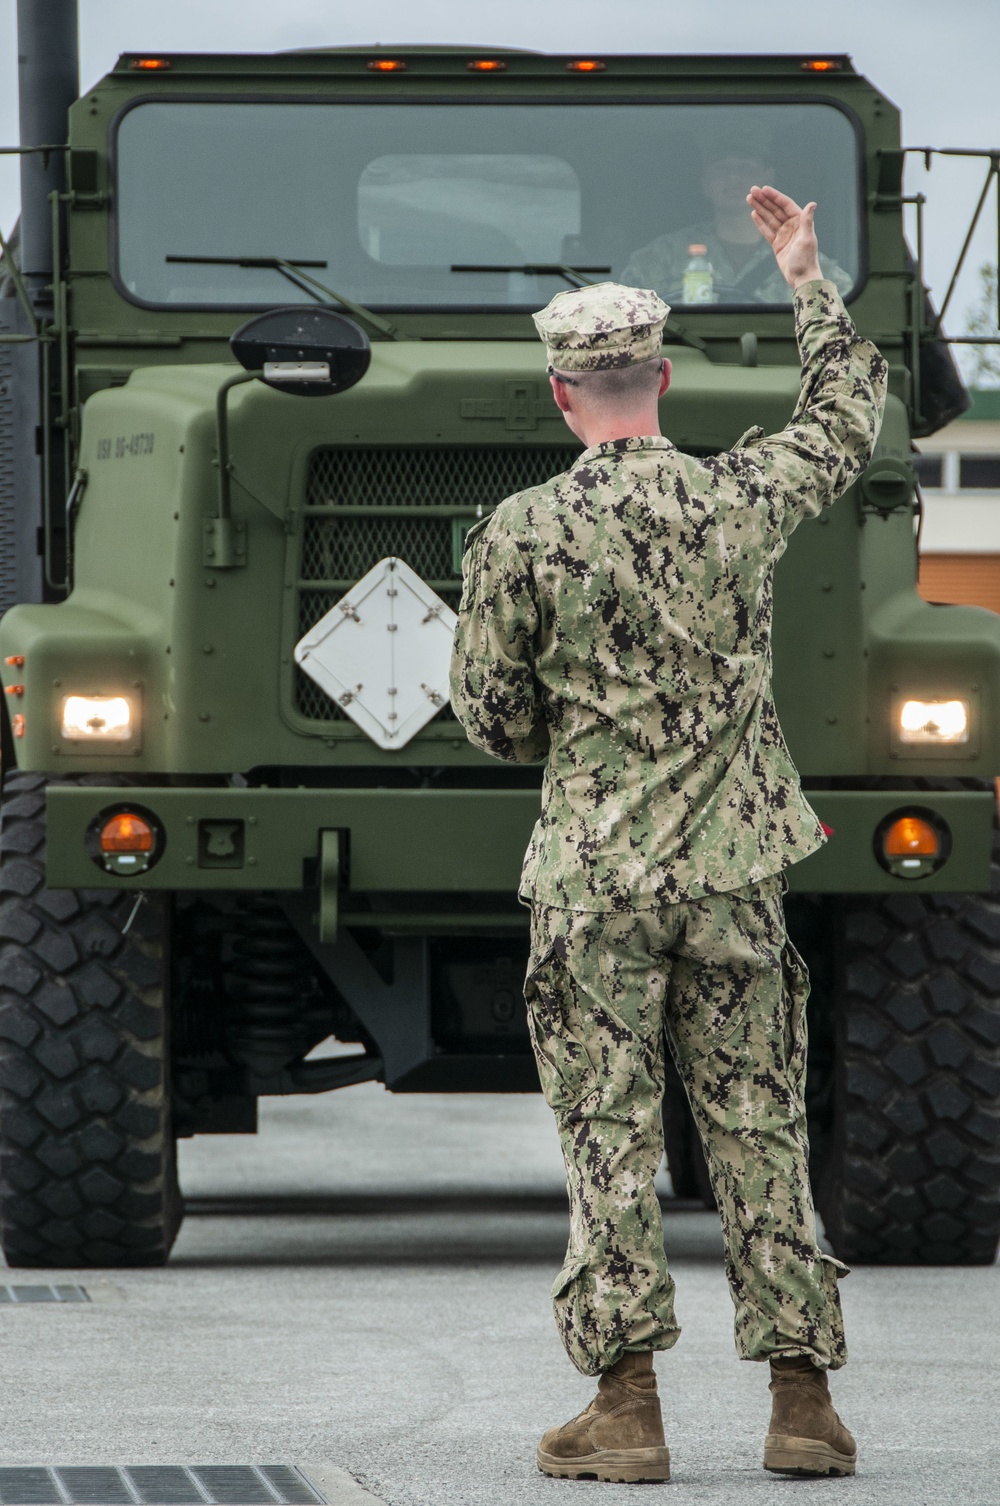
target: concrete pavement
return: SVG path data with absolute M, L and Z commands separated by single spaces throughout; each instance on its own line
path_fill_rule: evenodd
M 90 1290 L 92 1304 L 10 1306 L 0 1310 L 0 1463 L 299 1463 L 339 1506 L 362 1506 L 363 1490 L 392 1506 L 557 1506 L 572 1499 L 612 1506 L 635 1501 L 636 1487 L 548 1481 L 535 1472 L 532 1455 L 539 1431 L 582 1410 L 593 1389 L 565 1360 L 552 1325 L 547 1295 L 566 1242 L 561 1166 L 553 1125 L 540 1098 L 394 1097 L 372 1083 L 313 1100 L 271 1101 L 264 1106 L 260 1137 L 207 1137 L 182 1145 L 181 1167 L 190 1211 L 169 1267 L 155 1272 L 64 1273 Z M 842 1287 L 853 1361 L 834 1381 L 836 1404 L 860 1440 L 861 1470 L 855 1481 L 789 1482 L 763 1474 L 759 1460 L 768 1411 L 765 1369 L 735 1361 L 717 1221 L 708 1213 L 668 1209 L 666 1227 L 684 1333 L 676 1350 L 657 1361 L 675 1470 L 669 1498 L 721 1506 L 839 1498 L 859 1506 L 996 1506 L 1000 1499 L 997 1354 L 1000 1341 L 1000 1270 L 858 1269 Z

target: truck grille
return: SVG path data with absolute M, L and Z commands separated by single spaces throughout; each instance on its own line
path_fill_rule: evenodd
M 456 610 L 460 594 L 460 556 L 463 527 L 474 522 L 479 508 L 486 512 L 513 493 L 548 480 L 573 464 L 580 450 L 565 446 L 432 449 L 417 448 L 332 448 L 315 451 L 309 467 L 298 585 L 298 634 L 300 638 L 371 568 L 390 554 L 403 559 Z M 347 716 L 316 684 L 295 668 L 295 708 L 302 716 L 317 723 L 344 722 Z M 452 719 L 450 707 L 443 709 L 441 719 Z

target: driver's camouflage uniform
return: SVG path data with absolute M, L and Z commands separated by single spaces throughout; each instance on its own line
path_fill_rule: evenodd
M 761 303 L 787 304 L 789 288 L 775 262 L 770 246 L 761 237 L 751 249 L 748 259 L 738 266 L 731 261 L 731 253 L 712 222 L 703 222 L 676 232 L 668 232 L 633 253 L 622 275 L 625 283 L 655 290 L 661 297 L 673 303 L 682 303 L 684 273 L 691 257 L 691 245 L 702 244 L 713 275 L 713 301 L 732 304 Z M 854 280 L 831 258 L 820 255 L 820 264 L 826 278 L 835 283 L 842 296 L 849 292 Z
M 869 462 L 881 420 L 886 368 L 875 346 L 859 338 L 832 282 L 800 287 L 793 300 L 803 366 L 802 393 L 789 427 L 771 439 L 754 430 L 728 452 L 703 461 L 680 453 L 663 437 L 596 444 L 566 474 L 510 498 L 470 534 L 452 670 L 452 702 L 473 743 L 513 763 L 546 760 L 541 811 L 525 863 L 521 892 L 533 912 L 526 996 L 542 1086 L 557 1118 L 570 1192 L 571 1228 L 566 1262 L 553 1290 L 557 1320 L 570 1357 L 588 1375 L 609 1370 L 627 1350 L 667 1349 L 678 1337 L 654 1180 L 661 1159 L 665 1040 L 683 1077 L 705 1148 L 723 1225 L 739 1352 L 745 1359 L 806 1355 L 819 1367 L 839 1367 L 846 1357 L 835 1262 L 818 1250 L 808 1176 L 803 1091 L 807 978 L 784 930 L 781 871 L 824 841 L 782 739 L 772 700 L 770 650 L 773 568 L 796 524 L 832 503 Z M 629 349 L 621 326 L 638 325 L 655 294 L 613 286 L 560 295 L 538 320 L 556 368 L 580 371 L 649 357 Z

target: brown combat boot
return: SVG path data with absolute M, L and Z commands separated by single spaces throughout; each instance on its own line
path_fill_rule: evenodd
M 597 1395 L 584 1413 L 562 1427 L 551 1429 L 542 1438 L 536 1455 L 538 1468 L 547 1475 L 571 1479 L 593 1479 L 609 1482 L 667 1481 L 670 1477 L 670 1455 L 665 1443 L 652 1352 L 627 1353 L 599 1379 Z
M 847 1476 L 855 1473 L 857 1451 L 855 1441 L 834 1410 L 831 1402 L 826 1371 L 816 1367 L 808 1357 L 772 1357 L 770 1361 L 772 1404 L 772 1413 L 764 1450 L 764 1469 L 794 1475 Z

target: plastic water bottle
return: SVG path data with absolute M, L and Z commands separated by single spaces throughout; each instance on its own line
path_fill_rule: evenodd
M 683 275 L 682 288 L 682 300 L 684 305 L 714 303 L 714 277 L 713 268 L 707 258 L 707 247 L 703 244 L 696 244 L 689 245 L 689 259 Z

